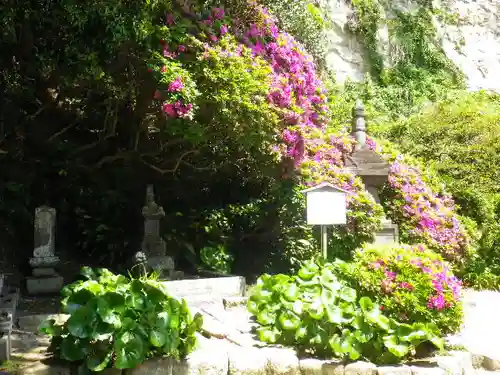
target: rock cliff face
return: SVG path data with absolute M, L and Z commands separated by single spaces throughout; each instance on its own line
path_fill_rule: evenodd
M 466 75 L 469 89 L 474 90 L 486 89 L 500 92 L 500 0 L 447 0 L 447 6 L 450 11 L 457 14 L 459 21 L 452 25 L 436 22 L 438 40 L 446 54 L 459 68 Z M 353 35 L 346 31 L 345 25 L 353 13 L 352 9 L 348 4 L 349 0 L 325 0 L 334 26 L 327 32 L 329 41 L 327 56 L 327 64 L 336 74 L 338 82 L 343 82 L 347 78 L 357 81 L 362 80 L 364 75 L 368 68 L 364 57 L 363 48 Z M 416 7 L 415 0 L 408 0 L 404 4 L 400 1 L 391 1 L 391 6 L 411 12 Z M 387 33 L 387 28 L 382 25 L 379 31 L 380 48 L 386 51 L 388 42 Z

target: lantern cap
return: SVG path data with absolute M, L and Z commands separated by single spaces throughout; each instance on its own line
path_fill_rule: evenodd
M 302 191 L 302 193 L 307 193 L 320 189 L 325 188 L 325 187 L 335 191 L 340 192 L 347 194 L 349 193 L 349 192 L 334 185 L 328 182 L 322 182 L 318 184 Z

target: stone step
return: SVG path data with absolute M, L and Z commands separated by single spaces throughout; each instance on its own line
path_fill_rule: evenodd
M 212 296 L 213 298 L 232 297 L 240 297 L 245 294 L 246 286 L 245 278 L 240 276 L 233 276 L 229 277 L 207 278 L 200 279 L 166 281 L 163 283 L 169 293 L 178 297 Z

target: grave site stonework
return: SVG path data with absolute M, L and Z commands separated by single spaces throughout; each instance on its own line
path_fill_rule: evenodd
M 365 110 L 362 102 L 358 100 L 353 110 L 352 136 L 356 141 L 354 152 L 345 160 L 346 168 L 361 178 L 366 187 L 366 189 L 376 202 L 380 204 L 380 199 L 378 191 L 388 179 L 389 171 L 389 165 L 384 159 L 368 146 L 367 141 L 367 128 L 365 118 Z M 399 232 L 397 224 L 393 223 L 389 218 L 385 217 L 382 220 L 382 229 L 375 234 L 375 243 L 384 244 L 393 244 L 399 242 Z
M 313 358 L 302 358 L 292 349 L 274 346 L 267 346 L 256 340 L 251 332 L 254 325 L 246 308 L 246 298 L 242 296 L 220 297 L 228 291 L 218 291 L 214 289 L 212 298 L 206 297 L 205 301 L 198 301 L 197 305 L 190 304 L 193 313 L 198 312 L 203 315 L 204 321 L 197 349 L 182 361 L 167 357 L 149 359 L 136 368 L 127 370 L 109 369 L 104 371 L 103 375 L 292 375 L 485 375 L 490 373 L 480 367 L 486 367 L 485 359 L 464 351 L 452 351 L 442 355 L 396 366 L 379 366 L 361 361 L 348 363 L 336 360 L 325 360 Z M 15 348 L 14 358 L 18 355 L 31 362 L 30 366 L 18 370 L 17 374 L 32 375 L 68 375 L 77 374 L 77 368 L 69 364 L 54 361 L 45 352 L 48 342 L 47 338 L 33 333 L 23 338 L 14 335 L 14 339 L 24 343 L 33 342 L 31 349 L 25 347 L 18 352 Z M 38 316 L 20 318 L 20 327 L 34 329 L 45 317 Z M 498 368 L 490 360 L 488 369 L 492 371 Z M 59 315 L 57 319 L 64 320 L 69 316 Z
M 48 206 L 42 206 L 35 209 L 34 246 L 33 256 L 29 261 L 32 271 L 32 276 L 26 278 L 26 286 L 29 294 L 59 293 L 63 285 L 63 277 L 57 273 L 56 268 L 60 262 L 59 257 L 55 255 L 55 239 L 56 217 L 56 210 Z

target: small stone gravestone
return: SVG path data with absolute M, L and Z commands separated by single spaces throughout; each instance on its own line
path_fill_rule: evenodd
M 154 195 L 154 189 L 153 185 L 148 185 L 146 193 L 146 201 L 142 211 L 144 218 L 144 237 L 142 243 L 142 251 L 146 257 L 146 263 L 163 278 L 172 279 L 175 267 L 173 258 L 166 255 L 166 245 L 160 234 L 160 220 L 166 215 L 162 207 L 156 203 Z
M 55 237 L 56 211 L 53 207 L 42 206 L 35 209 L 34 244 L 33 256 L 29 262 L 33 270 L 33 276 L 27 278 L 27 289 L 29 294 L 54 293 L 59 292 L 63 284 L 63 278 L 57 274 L 55 267 L 59 264 L 60 260 L 55 254 Z

